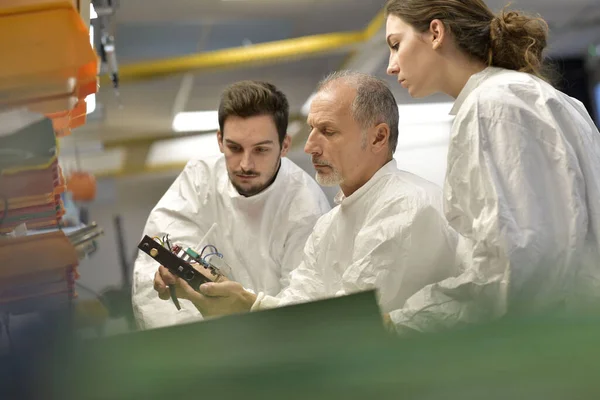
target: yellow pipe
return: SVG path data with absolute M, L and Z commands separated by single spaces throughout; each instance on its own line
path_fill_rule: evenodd
M 125 65 L 120 68 L 120 79 L 123 81 L 152 78 L 171 74 L 182 73 L 194 70 L 241 67 L 257 62 L 273 62 L 281 60 L 292 59 L 335 51 L 361 44 L 375 35 L 383 24 L 383 12 L 381 11 L 370 22 L 364 30 L 352 32 L 343 32 L 315 35 L 238 47 L 230 48 L 161 60 L 142 62 Z M 101 80 L 105 83 L 109 80 L 104 75 Z
M 364 40 L 370 40 L 373 36 L 377 34 L 380 29 L 383 25 L 385 20 L 384 15 L 384 8 L 378 12 L 378 13 L 369 23 L 363 32 Z
M 120 68 L 120 77 L 122 81 L 150 78 L 172 74 L 188 72 L 193 70 L 214 69 L 221 67 L 235 67 L 246 66 L 254 62 L 271 62 L 284 59 L 291 59 L 304 56 L 330 52 L 362 42 L 365 36 L 360 32 L 353 32 L 349 33 L 336 33 L 310 36 L 258 44 L 246 47 L 238 47 L 167 59 L 126 65 Z
M 138 63 L 123 66 L 120 70 L 121 80 L 126 80 L 144 79 L 193 70 L 227 67 L 236 67 L 245 66 L 253 62 L 265 62 L 297 58 L 304 56 L 329 52 L 356 45 L 367 41 L 377 34 L 384 22 L 384 14 L 382 10 L 373 18 L 364 30 L 353 32 L 334 33 L 310 36 L 226 49 L 163 60 Z M 111 177 L 121 177 L 151 173 L 156 173 L 181 170 L 186 163 L 171 163 L 157 166 L 143 166 L 112 171 L 107 171 L 96 173 L 98 178 Z M 132 145 L 136 142 L 140 145 L 148 145 L 157 140 L 181 137 L 185 135 L 163 135 L 152 138 L 128 139 L 108 142 L 104 145 L 111 148 Z

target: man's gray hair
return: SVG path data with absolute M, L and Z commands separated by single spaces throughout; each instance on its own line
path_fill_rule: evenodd
M 396 149 L 398 140 L 398 127 L 399 115 L 397 103 L 387 84 L 382 80 L 370 75 L 353 71 L 344 70 L 331 73 L 318 84 L 317 92 L 327 88 L 332 82 L 340 80 L 352 86 L 356 89 L 357 93 L 352 105 L 352 114 L 354 119 L 363 129 L 367 129 L 381 123 L 385 123 L 389 126 L 390 132 L 389 143 L 390 155 L 393 155 Z

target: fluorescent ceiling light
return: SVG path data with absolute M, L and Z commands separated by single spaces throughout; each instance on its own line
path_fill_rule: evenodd
M 85 100 L 87 107 L 86 115 L 87 114 L 93 113 L 96 108 L 96 99 L 95 94 L 91 94 L 87 96 L 86 96 Z
M 89 30 L 90 42 L 93 49 L 94 45 L 94 26 L 92 25 L 90 25 Z
M 90 20 L 98 18 L 98 16 L 94 7 L 93 4 L 90 3 Z
M 196 112 L 181 112 L 176 115 L 173 121 L 172 128 L 175 132 L 192 132 L 215 131 L 219 129 L 218 118 L 218 111 L 198 111 Z
M 307 116 L 308 116 L 310 109 L 310 108 L 312 101 L 316 95 L 316 92 L 313 92 L 306 101 L 302 107 L 301 110 L 302 115 Z
M 221 154 L 218 144 L 217 135 L 213 134 L 205 134 L 158 141 L 153 144 L 150 149 L 146 161 L 146 166 L 154 167 L 167 164 L 180 163 L 184 163 L 192 159 L 200 159 Z
M 288 126 L 288 134 L 292 137 L 293 137 L 300 132 L 304 125 L 303 123 L 297 120 L 293 120 Z

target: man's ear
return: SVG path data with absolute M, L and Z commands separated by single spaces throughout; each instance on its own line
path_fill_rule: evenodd
M 222 132 L 219 129 L 217 132 L 217 136 L 219 148 L 221 153 L 224 153 L 223 136 Z
M 435 50 L 439 49 L 442 45 L 448 33 L 446 27 L 442 21 L 438 19 L 435 19 L 430 22 L 429 32 L 431 39 L 432 48 Z
M 390 130 L 389 126 L 385 123 L 381 123 L 373 128 L 373 133 L 371 136 L 371 146 L 374 153 L 380 153 L 382 150 L 387 152 L 389 148 Z
M 284 139 L 282 143 L 280 156 L 284 158 L 287 154 L 290 148 L 292 143 L 292 139 L 290 135 L 288 134 L 287 134 Z

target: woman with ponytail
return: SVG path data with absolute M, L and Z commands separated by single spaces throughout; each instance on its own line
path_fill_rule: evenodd
M 503 11 L 497 16 L 480 0 L 389 0 L 386 6 L 386 39 L 390 49 L 388 73 L 396 76 L 412 97 L 424 97 L 440 91 L 456 99 L 451 113 L 455 115 L 449 146 L 445 184 L 445 213 L 450 225 L 461 234 L 463 240 L 459 252 L 464 268 L 460 275 L 425 288 L 409 299 L 403 308 L 391 313 L 390 318 L 396 328 L 429 331 L 492 320 L 505 316 L 590 311 L 599 308 L 600 284 L 600 134 L 582 103 L 557 90 L 550 84 L 543 57 L 549 28 L 543 19 L 515 11 Z

